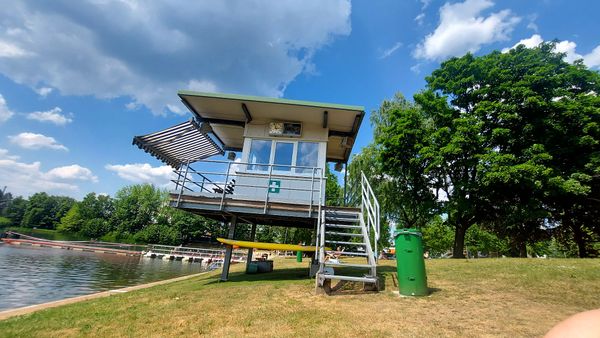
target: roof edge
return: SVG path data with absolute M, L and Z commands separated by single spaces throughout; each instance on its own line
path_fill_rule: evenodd
M 340 104 L 306 101 L 285 99 L 277 98 L 231 94 L 200 92 L 184 90 L 178 90 L 178 96 L 192 96 L 227 99 L 243 101 L 262 102 L 269 103 L 293 105 L 331 109 L 336 109 L 356 111 L 364 113 L 364 107 L 362 106 L 344 105 Z

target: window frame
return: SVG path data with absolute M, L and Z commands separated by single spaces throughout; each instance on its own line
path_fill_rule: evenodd
M 250 166 L 259 167 L 268 165 L 273 167 L 272 173 L 280 175 L 312 176 L 312 172 L 302 172 L 296 168 L 289 168 L 292 170 L 275 170 L 275 167 L 279 165 L 274 163 L 277 143 L 291 143 L 293 146 L 291 167 L 295 167 L 297 164 L 297 160 L 299 144 L 301 142 L 316 144 L 317 148 L 316 168 L 321 168 L 319 160 L 321 155 L 320 152 L 320 146 L 322 142 L 316 141 L 293 139 L 280 139 L 255 137 L 248 137 L 249 141 L 249 148 L 247 152 L 247 160 L 246 171 L 250 173 L 268 173 L 269 169 L 265 170 L 249 169 Z M 254 163 L 250 163 L 250 154 L 253 140 L 266 141 L 271 141 L 271 145 L 269 159 L 269 164 Z

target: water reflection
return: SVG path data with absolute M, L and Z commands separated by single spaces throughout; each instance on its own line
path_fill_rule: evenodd
M 35 304 L 124 287 L 195 273 L 202 272 L 201 264 L 175 261 L 163 261 L 159 259 L 150 259 L 75 251 L 59 249 L 23 247 L 4 244 L 0 244 L 0 311 L 7 309 Z

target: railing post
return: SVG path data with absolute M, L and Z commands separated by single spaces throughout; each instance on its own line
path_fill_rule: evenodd
M 181 173 L 180 168 L 179 169 L 175 169 L 174 172 L 177 173 L 177 178 L 175 190 L 178 190 L 179 188 L 180 181 L 181 177 Z
M 269 173 L 267 183 L 267 189 L 265 197 L 265 203 L 263 213 L 265 214 L 267 213 L 267 209 L 268 201 L 270 190 L 270 181 L 271 181 L 273 165 L 269 165 Z
M 176 206 L 179 207 L 181 199 L 182 193 L 183 195 L 183 190 L 185 186 L 186 180 L 187 182 L 187 176 L 189 168 L 189 159 L 186 163 L 186 168 L 183 180 L 183 181 L 184 182 L 179 185 L 181 186 L 177 201 Z
M 223 205 L 226 192 L 227 182 L 229 178 L 229 174 L 231 165 L 232 162 L 228 162 L 227 171 L 224 184 L 222 188 L 223 192 L 222 191 L 222 196 L 220 204 L 220 210 L 223 210 Z
M 312 216 L 312 209 L 313 199 L 314 185 L 315 172 L 316 168 L 314 166 L 312 170 L 311 183 L 310 195 L 309 214 L 309 218 L 313 217 Z

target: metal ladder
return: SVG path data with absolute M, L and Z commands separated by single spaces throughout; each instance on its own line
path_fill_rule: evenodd
M 333 209 L 324 209 L 322 212 L 322 220 L 321 243 L 323 243 L 323 256 L 320 260 L 320 268 L 317 277 L 317 287 L 322 287 L 330 280 L 334 279 L 342 281 L 359 282 L 370 284 L 377 284 L 377 262 L 375 253 L 371 246 L 371 242 L 369 238 L 369 230 L 365 224 L 362 212 L 358 211 L 344 211 Z M 354 276 L 332 273 L 332 269 L 326 268 L 345 268 L 365 269 L 365 273 L 361 276 Z M 362 264 L 353 262 L 349 263 L 343 261 L 356 257 L 362 257 L 367 261 Z M 327 257 L 332 255 L 338 256 L 337 261 Z M 325 250 L 326 246 L 333 250 Z
M 362 175 L 362 198 L 360 211 L 350 210 L 342 210 L 334 208 L 324 208 L 321 212 L 318 228 L 318 250 L 319 270 L 317 274 L 317 288 L 323 288 L 330 287 L 330 281 L 335 280 L 357 282 L 373 285 L 377 289 L 378 278 L 376 273 L 377 261 L 377 241 L 379 237 L 379 204 L 366 178 Z M 345 275 L 342 269 L 335 274 L 335 268 L 355 268 L 352 270 L 365 270 L 362 276 Z M 364 263 L 347 262 L 347 258 L 360 257 L 365 259 Z M 373 231 L 374 245 L 374 251 L 371 243 L 371 231 Z M 337 261 L 331 259 L 331 255 L 338 256 Z

